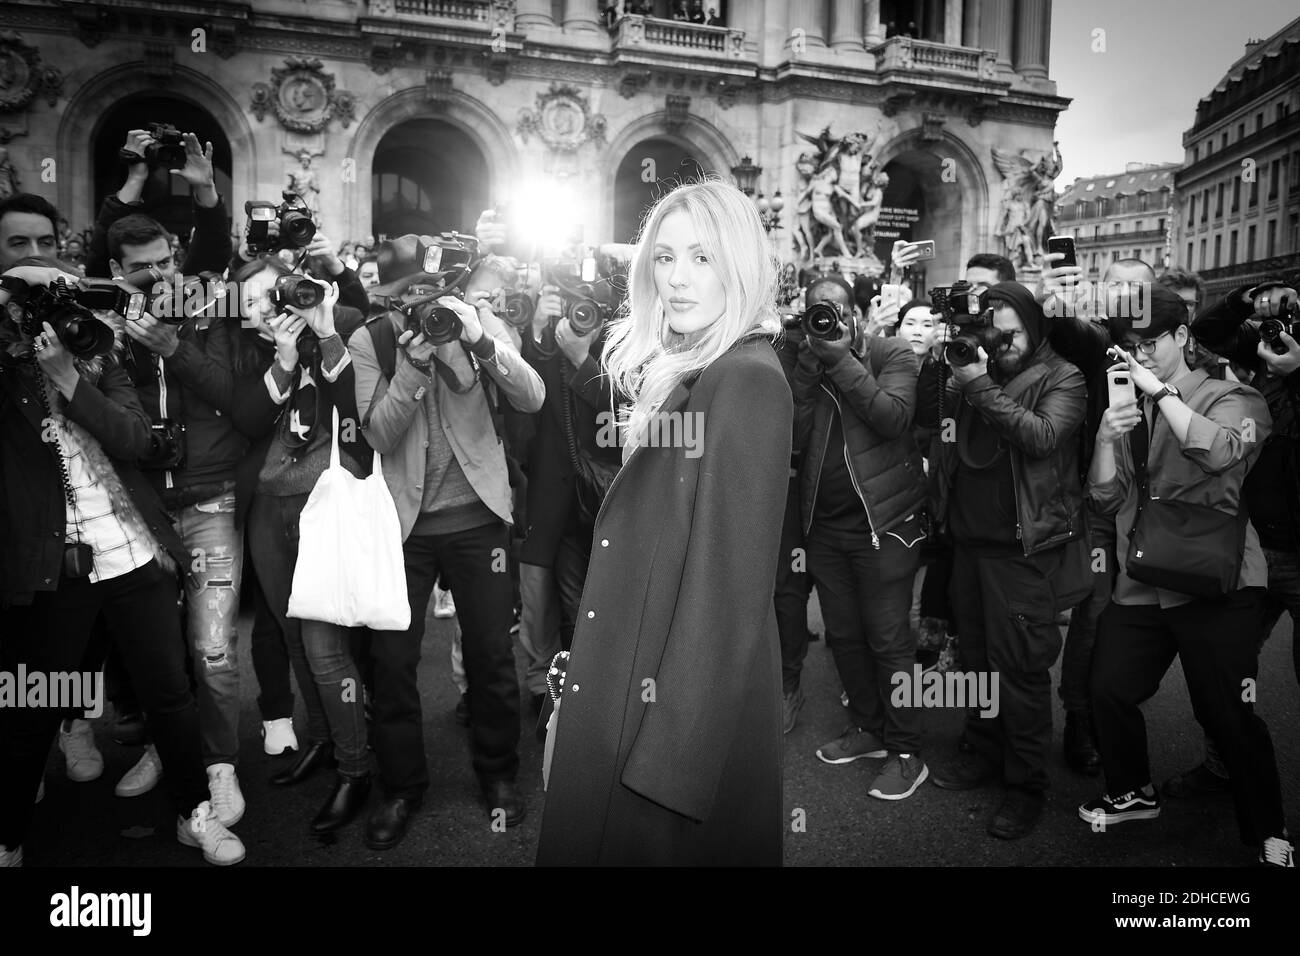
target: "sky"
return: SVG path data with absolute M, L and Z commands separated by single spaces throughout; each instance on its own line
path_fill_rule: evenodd
M 1128 162 L 1158 163 L 1183 161 L 1182 134 L 1193 125 L 1197 101 L 1211 91 L 1234 61 L 1244 54 L 1247 38 L 1267 38 L 1300 14 L 1300 7 L 1292 0 L 1057 0 L 1052 6 L 1050 77 L 1056 82 L 1058 94 L 1073 101 L 1058 119 L 1056 132 L 1065 165 L 1056 185 L 1061 190 L 1078 178 L 1122 171 Z M 1093 52 L 1095 30 L 1104 30 L 1105 52 Z

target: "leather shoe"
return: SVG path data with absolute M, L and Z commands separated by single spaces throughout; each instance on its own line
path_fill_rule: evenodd
M 352 777 L 338 774 L 332 793 L 320 811 L 312 821 L 310 828 L 313 833 L 324 833 L 339 829 L 352 821 L 364 806 L 371 790 L 371 777 L 367 775 L 362 777 Z
M 497 809 L 504 810 L 504 822 L 506 827 L 512 827 L 520 823 L 526 816 L 526 806 L 514 782 L 507 780 L 497 780 L 484 785 L 483 790 L 484 796 L 489 812 L 495 818 Z
M 368 847 L 374 850 L 387 850 L 396 847 L 406 835 L 411 815 L 420 807 L 419 799 L 399 798 L 386 798 L 372 811 L 367 821 L 364 841 Z
M 1089 776 L 1097 776 L 1101 769 L 1101 758 L 1097 749 L 1091 726 L 1090 714 L 1068 711 L 1066 715 L 1064 734 L 1064 751 L 1067 764 L 1074 771 Z
M 973 752 L 959 754 L 957 758 L 935 769 L 931 775 L 931 782 L 942 789 L 960 791 L 974 789 L 992 781 L 998 773 L 997 768 L 980 754 Z
M 1026 836 L 1033 830 L 1041 816 L 1046 802 L 1044 794 L 1016 789 L 1007 790 L 1002 804 L 995 813 L 987 831 L 992 836 L 1006 840 L 1020 839 Z
M 332 741 L 317 741 L 307 746 L 289 769 L 273 776 L 270 782 L 277 786 L 289 786 L 298 784 L 309 778 L 315 771 L 323 767 L 332 769 L 337 766 Z

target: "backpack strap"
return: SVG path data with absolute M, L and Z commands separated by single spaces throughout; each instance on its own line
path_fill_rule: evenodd
M 396 364 L 397 337 L 388 312 L 384 311 L 366 320 L 365 327 L 370 335 L 380 369 L 390 383 L 395 374 Z

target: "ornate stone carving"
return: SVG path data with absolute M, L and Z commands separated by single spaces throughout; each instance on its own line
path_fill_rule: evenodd
M 41 56 L 37 47 L 25 43 L 16 32 L 0 33 L 0 113 L 23 111 L 42 86 Z
M 688 120 L 691 97 L 680 94 L 668 94 L 665 101 L 665 108 L 666 116 L 664 122 L 665 127 L 672 132 L 677 130 Z
M 272 89 L 268 84 L 261 82 L 253 83 L 250 93 L 251 98 L 250 107 L 259 121 L 263 120 L 266 114 L 271 108 Z
M 922 116 L 922 124 L 920 138 L 923 142 L 936 142 L 943 140 L 943 128 L 946 117 L 942 114 L 926 112 Z
M 903 109 L 907 107 L 915 95 L 915 92 L 910 90 L 899 90 L 886 98 L 882 105 L 882 111 L 886 117 L 891 117 L 896 115 Z
M 993 147 L 992 154 L 994 164 L 1004 179 L 999 223 L 995 232 L 1003 241 L 1005 253 L 1017 269 L 1033 269 L 1040 257 L 1046 253 L 1046 240 L 1053 232 L 1053 214 L 1055 201 L 1054 180 L 1061 173 L 1062 161 L 1058 143 L 1054 143 L 1053 150 L 1034 161 L 1021 149 L 1019 155 Z
M 588 141 L 602 142 L 605 138 L 606 121 L 603 115 L 593 115 L 590 111 L 587 99 L 577 87 L 554 83 L 547 92 L 538 94 L 536 107 L 521 109 L 517 125 L 517 133 L 527 142 L 530 136 L 536 135 L 551 149 L 561 152 L 572 152 Z
M 427 71 L 425 75 L 425 97 L 435 109 L 440 111 L 445 108 L 453 93 L 453 72 L 449 69 L 440 69 Z
M 391 36 L 375 35 L 370 38 L 370 42 L 368 60 L 371 70 L 378 75 L 383 75 L 389 72 L 396 63 L 399 55 L 399 44 L 397 39 Z
M 286 174 L 287 191 L 295 193 L 301 197 L 309 208 L 316 213 L 319 209 L 319 195 L 320 191 L 316 171 L 313 167 L 314 159 L 325 154 L 320 150 L 312 150 L 304 147 L 295 150 L 285 149 L 284 153 L 297 159 L 297 165 L 289 167 Z
M 620 95 L 625 99 L 629 99 L 649 86 L 653 74 L 648 70 L 634 70 L 626 73 L 620 78 L 618 87 Z
M 305 133 L 318 133 L 326 129 L 331 118 L 338 117 L 346 128 L 354 118 L 355 100 L 353 96 L 335 90 L 334 75 L 324 72 L 322 60 L 287 58 L 284 67 L 273 69 L 269 96 L 270 106 L 280 124 L 287 130 Z
M 796 195 L 793 237 L 797 260 L 801 265 L 826 267 L 823 257 L 838 254 L 841 271 L 879 276 L 884 267 L 874 252 L 875 229 L 883 203 L 883 191 L 889 179 L 877 165 L 872 146 L 881 139 L 879 128 L 875 138 L 862 131 L 836 138 L 827 127 L 815 136 L 798 132 L 798 136 L 814 147 L 800 155 L 795 165 L 799 180 Z
M 208 30 L 212 41 L 211 45 L 213 52 L 223 59 L 228 59 L 235 54 L 237 47 L 237 33 L 234 25 L 227 22 L 214 23 Z
M 175 57 L 173 44 L 168 41 L 145 41 L 144 46 L 144 61 L 146 74 L 156 79 L 165 81 L 171 78 L 175 72 Z

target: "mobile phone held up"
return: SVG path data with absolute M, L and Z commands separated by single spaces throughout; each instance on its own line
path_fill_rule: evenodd
M 1053 263 L 1054 268 L 1077 266 L 1074 241 L 1073 237 L 1067 236 L 1050 236 L 1047 242 L 1047 250 L 1049 254 L 1064 254 L 1064 258 Z
M 921 240 L 911 244 L 918 252 L 917 261 L 926 260 L 933 260 L 936 256 L 936 248 L 934 240 Z
M 1109 407 L 1114 408 L 1127 402 L 1136 402 L 1136 393 L 1129 368 L 1109 370 L 1107 374 L 1109 401 Z

